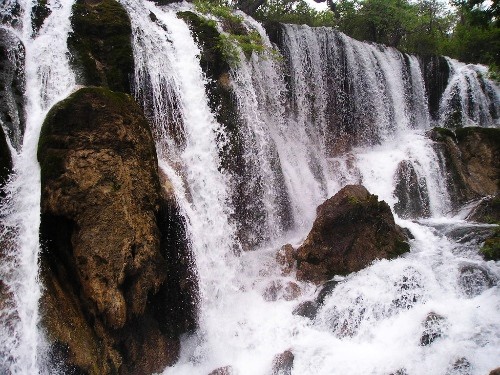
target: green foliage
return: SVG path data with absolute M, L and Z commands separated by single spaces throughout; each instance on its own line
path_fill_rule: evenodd
M 195 9 L 200 13 L 212 16 L 220 20 L 224 32 L 218 33 L 217 39 L 215 44 L 216 48 L 226 62 L 230 65 L 234 66 L 240 64 L 240 49 L 248 59 L 254 52 L 259 54 L 268 53 L 274 57 L 273 51 L 269 51 L 264 45 L 260 34 L 254 30 L 249 31 L 243 24 L 243 19 L 241 16 L 234 14 L 233 10 L 223 1 L 195 0 Z M 209 27 L 216 28 L 216 21 L 204 18 L 203 22 Z
M 486 240 L 479 252 L 484 256 L 485 259 L 489 260 L 493 260 L 497 261 L 500 260 L 500 227 L 498 227 L 495 232 L 493 236 Z
M 212 15 L 220 19 L 226 20 L 234 23 L 241 24 L 243 20 L 242 16 L 235 15 L 232 8 L 228 4 L 228 3 L 222 0 L 208 1 L 210 0 L 195 0 L 194 3 L 196 11 L 203 14 L 208 15 Z

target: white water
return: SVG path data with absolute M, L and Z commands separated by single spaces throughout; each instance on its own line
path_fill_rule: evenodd
M 204 77 L 197 57 L 200 53 L 185 23 L 175 17 L 175 8 L 159 7 L 146 0 L 120 0 L 130 15 L 133 29 L 136 95 L 153 125 L 160 167 L 171 179 L 186 224 L 200 282 L 199 328 L 193 336 L 183 338 L 181 357 L 175 366 L 165 369 L 164 374 L 207 374 L 215 368 L 230 365 L 236 374 L 270 374 L 274 356 L 289 348 L 295 355 L 293 374 L 389 374 L 405 367 L 408 374 L 463 374 L 451 368 L 456 360 L 466 358 L 470 363 L 470 374 L 485 374 L 500 364 L 500 319 L 499 263 L 482 261 L 477 254 L 478 243 L 459 244 L 450 237 L 451 230 L 471 226 L 459 218 L 449 218 L 450 201 L 436 155 L 424 133 L 430 126 L 421 71 L 417 59 L 382 47 L 360 43 L 331 30 L 292 26 L 285 27 L 285 61 L 254 55 L 230 72 L 242 123 L 244 156 L 249 172 L 244 183 L 253 200 L 247 208 L 260 210 L 259 221 L 243 221 L 235 210 L 232 172 L 220 168 L 220 155 L 228 136 L 208 106 Z M 40 194 L 36 148 L 40 126 L 48 108 L 71 91 L 75 82 L 66 60 L 66 39 L 71 0 L 51 1 L 52 12 L 37 38 L 31 38 L 28 13 L 24 13 L 25 28 L 16 30 L 27 48 L 28 124 L 21 153 L 15 156 L 16 173 L 8 186 L 10 203 L 2 208 L 3 236 L 13 235 L 8 261 L 2 263 L 2 277 L 13 293 L 11 309 L 3 310 L 1 320 L 0 371 L 25 374 L 39 373 L 43 340 L 37 329 L 40 288 L 37 278 L 38 235 Z M 274 257 L 280 245 L 288 242 L 298 247 L 313 223 L 316 206 L 348 183 L 361 183 L 392 206 L 396 203 L 394 176 L 400 161 L 409 160 L 420 178 L 425 179 L 433 218 L 416 222 L 396 220 L 414 233 L 411 253 L 393 261 L 380 261 L 342 280 L 312 321 L 291 313 L 300 302 L 313 299 L 317 291 L 312 284 L 296 282 L 294 276 L 282 276 Z M 419 346 L 423 320 L 432 311 L 446 318 L 443 336 L 430 346 Z M 473 294 L 460 287 L 460 269 L 464 264 L 480 266 L 494 281 L 493 288 L 477 277 Z M 242 245 L 237 237 L 242 221 L 256 241 L 250 241 L 254 251 L 241 252 Z M 268 48 L 272 48 L 261 27 L 249 18 L 244 22 L 260 32 Z M 283 77 L 286 71 L 290 76 L 290 93 Z
M 14 172 L 7 186 L 7 202 L 1 207 L 2 237 L 6 247 L 0 270 L 0 275 L 10 293 L 9 307 L 2 311 L 0 323 L 0 354 L 0 372 L 16 374 L 36 374 L 40 372 L 40 359 L 43 349 L 43 338 L 38 329 L 38 301 L 42 291 L 38 279 L 38 255 L 40 250 L 38 232 L 40 221 L 40 171 L 36 156 L 38 141 L 41 125 L 46 114 L 52 105 L 67 96 L 75 86 L 74 75 L 69 67 L 66 41 L 70 26 L 69 18 L 73 0 L 52 0 L 47 3 L 53 12 L 46 20 L 37 36 L 32 36 L 30 9 L 32 5 L 30 1 L 21 1 L 22 21 L 15 29 L 11 29 L 22 41 L 26 50 L 26 128 L 21 151 L 13 154 Z
M 500 88 L 485 78 L 488 72 L 487 67 L 476 65 L 467 65 L 455 60 L 448 58 L 447 60 L 451 70 L 449 82 L 441 100 L 440 109 L 440 122 L 444 124 L 449 123 L 452 128 L 457 117 L 463 122 L 465 126 L 480 126 L 491 127 L 500 125 L 500 114 L 499 110 L 500 100 Z

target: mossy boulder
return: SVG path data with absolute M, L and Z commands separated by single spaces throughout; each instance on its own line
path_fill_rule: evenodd
M 43 250 L 41 254 L 41 276 L 45 289 L 41 304 L 42 321 L 51 344 L 51 362 L 54 370 L 93 374 L 111 373 L 130 374 L 158 372 L 175 361 L 179 350 L 179 334 L 194 327 L 195 296 L 183 299 L 178 296 L 195 291 L 186 289 L 196 281 L 192 278 L 179 286 L 179 272 L 187 279 L 191 277 L 179 271 L 179 259 L 171 254 L 181 246 L 187 247 L 175 203 L 163 192 L 159 177 L 155 147 L 149 126 L 141 110 L 130 96 L 100 88 L 83 88 L 52 108 L 43 125 L 38 148 L 42 184 L 40 236 Z M 169 242 L 172 238 L 178 239 L 175 243 Z
M 25 48 L 21 40 L 9 30 L 0 28 L 0 122 L 13 147 L 19 149 L 22 142 L 25 126 L 25 101 L 24 97 L 25 85 L 25 73 L 24 69 L 25 61 Z
M 297 279 L 311 281 L 319 284 L 330 279 L 335 275 L 342 275 L 361 270 L 376 259 L 391 259 L 409 251 L 410 247 L 403 229 L 396 225 L 390 208 L 386 202 L 378 200 L 377 196 L 370 194 L 362 185 L 348 185 L 317 208 L 317 216 L 312 228 L 305 241 L 297 250 Z
M 131 78 L 134 72 L 133 52 L 131 42 L 131 24 L 127 12 L 117 0 L 77 0 L 73 7 L 73 11 L 71 21 L 73 30 L 68 39 L 68 46 L 72 54 L 72 63 L 78 74 L 78 80 L 81 85 L 88 85 L 103 86 L 115 91 L 130 93 L 131 87 Z

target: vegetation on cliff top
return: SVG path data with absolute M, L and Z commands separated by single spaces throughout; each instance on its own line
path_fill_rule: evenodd
M 500 65 L 500 5 L 499 1 L 473 0 L 328 0 L 329 10 L 318 11 L 310 7 L 305 0 L 226 0 L 216 0 L 209 3 L 232 5 L 244 10 L 251 9 L 254 17 L 262 21 L 271 21 L 333 27 L 356 39 L 370 41 L 394 47 L 409 53 L 446 55 L 468 63 L 480 63 L 489 65 L 491 78 L 498 78 Z M 256 5 L 252 7 L 244 5 L 250 1 Z

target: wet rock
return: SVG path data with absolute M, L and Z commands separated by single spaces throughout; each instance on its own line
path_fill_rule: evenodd
M 410 161 L 404 160 L 398 166 L 395 177 L 396 185 L 394 195 L 398 198 L 398 202 L 394 206 L 395 211 L 402 219 L 412 219 L 430 216 L 430 203 L 425 179 L 420 179 Z
M 301 293 L 301 290 L 299 285 L 293 282 L 271 281 L 264 291 L 264 299 L 267 301 L 275 301 L 279 299 L 283 299 L 287 301 L 293 300 L 299 297 Z
M 442 96 L 447 86 L 450 73 L 449 64 L 445 57 L 436 55 L 428 55 L 424 56 L 419 56 L 421 63 L 426 91 L 428 99 L 429 110 L 432 118 L 436 121 L 439 117 L 439 107 Z
M 333 280 L 329 280 L 323 284 L 320 291 L 317 296 L 315 300 L 317 304 L 323 304 L 326 297 L 330 295 L 334 290 L 339 283 L 338 281 Z
M 470 212 L 466 219 L 472 221 L 484 223 L 500 223 L 500 195 L 497 194 L 496 196 L 490 196 L 486 197 L 480 201 L 478 205 Z
M 232 367 L 230 366 L 224 366 L 226 367 L 221 367 L 214 370 L 207 375 L 233 375 L 234 373 L 234 371 Z
M 287 350 L 282 353 L 275 356 L 274 361 L 273 359 L 272 375 L 291 375 L 293 366 L 294 359 L 294 355 L 291 350 Z
M 305 301 L 301 303 L 293 310 L 292 314 L 302 316 L 310 319 L 314 319 L 316 317 L 318 310 L 321 306 L 315 301 Z
M 488 374 L 490 375 L 500 375 L 500 367 L 498 368 L 497 368 L 493 370 Z
M 407 267 L 404 272 L 400 279 L 393 284 L 397 291 L 397 297 L 393 299 L 392 304 L 395 308 L 400 309 L 409 309 L 411 308 L 422 299 L 423 293 L 423 286 L 420 273 L 412 267 Z
M 468 359 L 464 357 L 457 359 L 450 367 L 446 373 L 446 375 L 471 375 L 472 373 L 472 366 Z
M 73 30 L 68 39 L 68 45 L 73 59 L 72 63 L 78 74 L 78 83 L 84 85 L 103 86 L 115 91 L 130 93 L 131 89 L 130 79 L 133 75 L 134 69 L 133 54 L 131 42 L 131 27 L 130 20 L 126 11 L 117 0 L 77 0 L 73 7 L 71 22 Z
M 427 316 L 423 323 L 424 330 L 420 339 L 420 346 L 427 346 L 433 343 L 437 339 L 443 335 L 446 323 L 446 319 L 442 316 L 436 313 L 432 312 L 427 315 Z
M 297 279 L 319 283 L 331 279 L 335 274 L 340 275 L 361 270 L 376 259 L 386 258 L 390 259 L 409 251 L 407 239 L 401 228 L 396 225 L 390 209 L 386 202 L 378 200 L 377 196 L 370 194 L 362 185 L 348 185 L 331 198 L 317 208 L 317 217 L 307 238 L 297 251 Z
M 31 16 L 31 20 L 33 32 L 36 36 L 45 21 L 46 18 L 51 14 L 51 10 L 47 3 L 47 0 L 37 0 L 34 4 L 32 8 Z
M 25 127 L 25 117 L 24 108 L 25 102 L 24 98 L 25 84 L 25 73 L 24 69 L 25 59 L 25 49 L 23 44 L 20 39 L 7 29 L 0 28 L 0 122 L 6 135 L 15 149 L 19 150 L 21 145 Z
M 497 161 L 500 157 L 500 129 L 490 128 L 467 127 L 458 129 L 453 132 L 447 129 L 435 128 L 427 134 L 435 142 L 434 147 L 446 173 L 447 187 L 455 209 L 469 201 L 491 195 L 497 195 L 500 191 L 500 167 Z
M 42 128 L 38 151 L 42 184 L 40 237 L 43 248 L 41 256 L 41 276 L 45 289 L 41 304 L 42 324 L 46 329 L 51 347 L 58 352 L 64 366 L 76 367 L 82 372 L 92 374 L 111 373 L 130 374 L 159 372 L 177 359 L 179 348 L 178 332 L 185 330 L 187 325 L 176 313 L 164 314 L 168 307 L 180 300 L 170 301 L 169 278 L 178 266 L 171 257 L 163 224 L 168 222 L 165 198 L 161 191 L 155 149 L 149 126 L 140 109 L 128 95 L 115 93 L 102 88 L 84 88 L 54 106 L 47 116 Z M 55 358 L 53 364 L 55 369 L 61 366 Z M 195 307 L 187 305 L 186 312 Z
M 12 170 L 12 160 L 9 147 L 6 141 L 4 133 L 2 129 L 0 129 L 0 200 L 5 196 L 4 187 L 7 181 Z
M 288 244 L 282 246 L 276 255 L 276 259 L 278 263 L 281 267 L 282 275 L 289 275 L 292 271 L 294 267 L 295 263 L 296 252 L 292 245 Z
M 470 263 L 462 266 L 459 271 L 458 284 L 463 293 L 468 297 L 472 298 L 480 294 L 486 290 L 492 287 L 496 284 L 496 281 L 492 275 L 482 266 Z
M 389 375 L 408 375 L 408 372 L 403 368 L 404 369 L 399 369 L 395 372 L 394 372 Z

